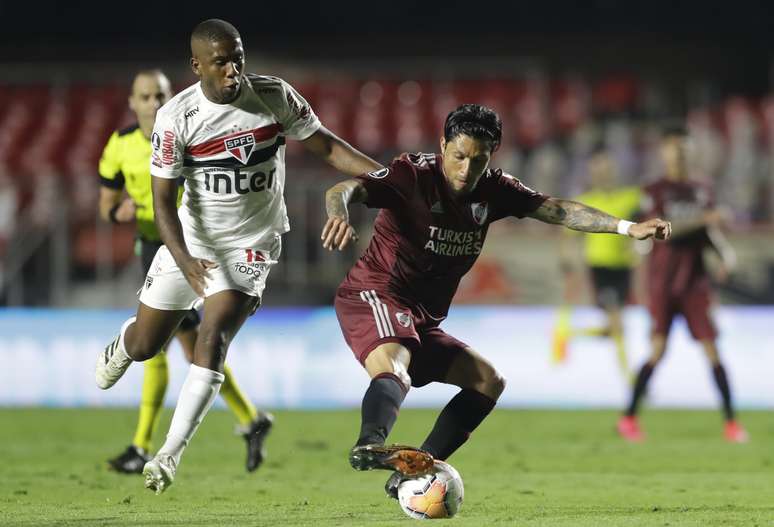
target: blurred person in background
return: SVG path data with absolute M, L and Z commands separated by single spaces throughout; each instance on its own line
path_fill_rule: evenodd
M 603 327 L 572 328 L 570 322 L 572 309 L 569 303 L 560 307 L 552 342 L 552 358 L 555 363 L 566 359 L 568 345 L 571 339 L 582 336 L 605 337 L 612 339 L 615 346 L 619 368 L 627 381 L 632 382 L 632 374 L 629 367 L 625 346 L 622 310 L 629 296 L 633 268 L 637 260 L 631 240 L 614 234 L 584 234 L 583 239 L 583 266 L 577 264 L 577 231 L 565 230 L 560 249 L 560 266 L 565 278 L 566 300 L 570 300 L 579 291 L 583 273 L 587 270 L 593 289 L 596 305 L 606 313 L 606 323 Z M 640 209 L 641 194 L 639 187 L 619 187 L 616 163 L 608 150 L 600 144 L 592 152 L 587 164 L 590 188 L 574 200 L 614 216 L 626 218 L 635 217 Z
M 301 142 L 306 149 L 342 173 L 353 176 L 378 169 L 381 165 L 358 151 L 323 126 L 309 104 L 291 85 L 278 77 L 245 73 L 246 55 L 239 31 L 231 24 L 218 18 L 200 22 L 191 32 L 191 69 L 200 80 L 176 95 L 158 111 L 152 133 L 150 162 L 155 219 L 163 244 L 156 253 L 141 292 L 136 315 L 125 321 L 115 339 L 97 357 L 94 377 L 99 388 L 108 389 L 118 381 L 134 361 L 146 361 L 157 354 L 192 307 L 203 302 L 203 316 L 194 348 L 194 357 L 181 390 L 164 444 L 144 467 L 145 487 L 160 494 L 172 485 L 182 456 L 224 382 L 224 363 L 229 345 L 244 323 L 260 306 L 268 275 L 281 254 L 282 235 L 290 228 L 284 197 L 285 181 L 285 144 L 288 139 Z M 181 203 L 177 205 L 181 177 L 186 188 Z
M 101 187 L 100 191 L 99 208 L 102 219 L 116 224 L 135 222 L 137 235 L 135 251 L 141 260 L 144 274 L 148 272 L 156 252 L 163 244 L 154 220 L 151 185 L 150 162 L 152 147 L 150 140 L 157 112 L 172 96 L 171 84 L 160 70 L 142 70 L 134 77 L 128 104 L 137 117 L 137 123 L 113 133 L 104 149 L 99 165 Z M 138 423 L 132 442 L 121 454 L 107 461 L 111 469 L 122 473 L 141 473 L 145 463 L 149 461 L 153 432 L 158 422 L 168 383 L 168 355 L 163 351 L 144 363 L 144 375 Z M 220 394 L 238 419 L 240 431 L 247 443 L 246 469 L 253 472 L 262 462 L 265 454 L 263 446 L 264 440 L 272 425 L 272 414 L 258 412 L 239 387 L 230 369 L 224 365 L 224 380 Z M 183 317 L 177 330 L 176 336 L 188 361 L 192 361 L 200 320 L 197 310 L 191 309 Z M 177 201 L 178 206 L 184 189 L 181 185 L 178 190 Z
M 494 111 L 478 104 L 465 104 L 452 111 L 446 119 L 439 154 L 404 153 L 387 167 L 337 184 L 326 192 L 327 221 L 322 233 L 323 247 L 342 250 L 356 234 L 349 222 L 348 205 L 358 202 L 379 210 L 371 243 L 337 289 L 334 305 L 345 340 L 371 379 L 362 401 L 360 433 L 348 456 L 351 466 L 357 470 L 385 469 L 394 471 L 384 487 L 388 495 L 395 499 L 402 478 L 429 470 L 436 459 L 444 461 L 458 450 L 491 412 L 505 387 L 505 379 L 485 357 L 441 329 L 461 278 L 470 270 L 481 252 L 490 223 L 509 217 L 527 217 L 585 232 L 616 233 L 640 239 L 669 237 L 670 223 L 655 218 L 643 223 L 632 223 L 573 201 L 553 198 L 530 189 L 500 169 L 488 167 L 502 137 L 502 121 Z M 385 444 L 409 389 L 437 382 L 461 388 L 441 412 L 421 448 Z
M 740 443 L 749 440 L 746 431 L 735 419 L 730 385 L 717 348 L 717 330 L 711 316 L 711 294 L 710 277 L 704 263 L 704 251 L 710 248 L 719 255 L 721 263 L 720 275 L 727 276 L 734 264 L 733 252 L 720 231 L 725 216 L 716 206 L 711 190 L 704 185 L 688 179 L 688 164 L 686 158 L 688 143 L 686 130 L 678 125 L 664 128 L 660 144 L 660 152 L 664 173 L 664 177 L 644 187 L 642 211 L 644 217 L 664 217 L 673 223 L 673 237 L 669 242 L 655 245 L 650 256 L 648 279 L 649 306 L 652 322 L 651 355 L 639 371 L 633 387 L 630 404 L 618 422 L 617 430 L 624 439 L 634 442 L 642 441 L 645 437 L 637 418 L 638 406 L 654 370 L 664 356 L 668 336 L 675 316 L 679 314 L 683 316 L 694 339 L 699 341 L 711 365 L 713 377 L 722 401 L 722 411 L 725 422 L 724 437 L 730 442 Z

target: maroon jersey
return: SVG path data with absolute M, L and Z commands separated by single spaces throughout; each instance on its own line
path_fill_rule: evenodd
M 340 287 L 352 290 L 373 290 L 381 291 L 418 308 L 430 322 L 440 323 L 444 319 L 462 276 L 472 267 L 481 251 L 490 222 L 509 216 L 523 217 L 537 209 L 547 197 L 524 186 L 516 179 L 498 169 L 488 169 L 478 182 L 473 192 L 462 201 L 456 201 L 442 172 L 440 155 L 420 154 L 403 154 L 386 168 L 357 177 L 367 190 L 369 207 L 381 209 L 375 221 L 373 237 L 368 248 L 348 274 Z
M 650 260 L 651 288 L 670 296 L 680 296 L 693 287 L 708 287 L 709 282 L 703 259 L 703 250 L 711 243 L 705 228 L 701 228 L 688 234 L 676 237 L 664 243 L 655 243 Z M 645 187 L 645 201 L 642 212 L 648 217 L 661 217 L 670 221 L 697 221 L 706 211 L 714 206 L 714 200 L 709 188 L 699 183 L 688 181 L 673 181 L 661 179 Z

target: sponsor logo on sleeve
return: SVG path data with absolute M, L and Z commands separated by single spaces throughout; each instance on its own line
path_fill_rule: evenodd
M 161 147 L 161 139 L 158 133 L 154 131 L 152 134 L 151 139 L 152 150 L 151 161 L 152 165 L 159 168 L 162 168 Z
M 174 164 L 175 158 L 175 133 L 166 129 L 163 133 L 161 152 L 161 160 L 163 165 L 170 166 Z
M 192 109 L 188 111 L 184 114 L 184 119 L 188 119 L 196 115 L 199 111 L 199 107 L 197 106 Z
M 311 114 L 311 110 L 309 106 L 301 103 L 291 92 L 287 92 L 287 101 L 289 106 L 292 111 L 299 119 L 304 120 L 308 118 Z
M 371 177 L 375 179 L 381 179 L 386 177 L 389 173 L 389 168 L 385 167 L 376 171 L 370 172 L 367 174 Z
M 224 140 L 224 144 L 227 152 L 232 156 L 242 163 L 246 164 L 253 149 L 255 144 L 255 139 L 252 132 L 251 132 Z

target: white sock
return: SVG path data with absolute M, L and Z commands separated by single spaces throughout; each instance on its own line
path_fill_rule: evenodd
M 225 377 L 221 373 L 191 364 L 189 371 L 179 396 L 176 407 L 164 445 L 160 449 L 158 454 L 172 455 L 178 466 L 182 454 L 217 395 Z
M 122 324 L 120 331 L 120 335 L 116 352 L 117 351 L 128 359 L 133 360 L 128 354 L 125 347 L 124 340 L 125 333 L 130 325 L 136 322 L 136 316 L 132 316 Z

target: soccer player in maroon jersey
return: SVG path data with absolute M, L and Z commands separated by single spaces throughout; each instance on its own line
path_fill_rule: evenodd
M 640 442 L 645 438 L 636 417 L 639 403 L 654 369 L 665 353 L 667 339 L 673 319 L 678 314 L 682 314 L 694 339 L 700 342 L 711 365 L 714 378 L 722 399 L 725 422 L 724 436 L 729 442 L 746 442 L 748 438 L 746 431 L 735 420 L 730 388 L 726 373 L 720 359 L 716 343 L 717 331 L 709 313 L 711 302 L 710 280 L 703 259 L 704 249 L 711 248 L 718 252 L 725 267 L 729 265 L 729 252 L 721 243 L 718 227 L 722 220 L 722 215 L 715 207 L 712 194 L 706 186 L 689 180 L 686 159 L 686 134 L 684 128 L 672 127 L 664 131 L 660 151 L 665 170 L 663 178 L 644 188 L 645 201 L 643 213 L 647 216 L 662 216 L 673 222 L 674 228 L 672 239 L 667 243 L 655 245 L 650 257 L 649 272 L 649 307 L 652 320 L 651 355 L 639 371 L 634 386 L 630 404 L 617 426 L 619 434 L 628 441 Z
M 323 246 L 330 250 L 343 248 L 357 236 L 348 219 L 348 204 L 357 203 L 380 209 L 370 245 L 339 286 L 334 305 L 346 341 L 372 379 L 363 399 L 360 435 L 348 458 L 357 470 L 383 469 L 394 470 L 386 485 L 387 494 L 395 498 L 401 477 L 424 472 L 432 466 L 434 459 L 445 460 L 460 447 L 494 407 L 506 383 L 492 364 L 469 346 L 444 332 L 440 327 L 462 276 L 471 268 L 482 249 L 489 223 L 507 216 L 528 217 L 586 232 L 622 233 L 638 239 L 669 237 L 670 223 L 657 219 L 635 224 L 572 201 L 552 198 L 532 190 L 501 170 L 488 168 L 491 156 L 500 144 L 502 123 L 495 112 L 481 105 L 463 105 L 448 114 L 440 144 L 442 154 L 405 154 L 391 162 L 390 166 L 337 184 L 326 192 L 327 221 L 322 232 Z M 442 411 L 421 448 L 384 444 L 410 386 L 420 387 L 434 381 L 460 386 L 461 390 Z

